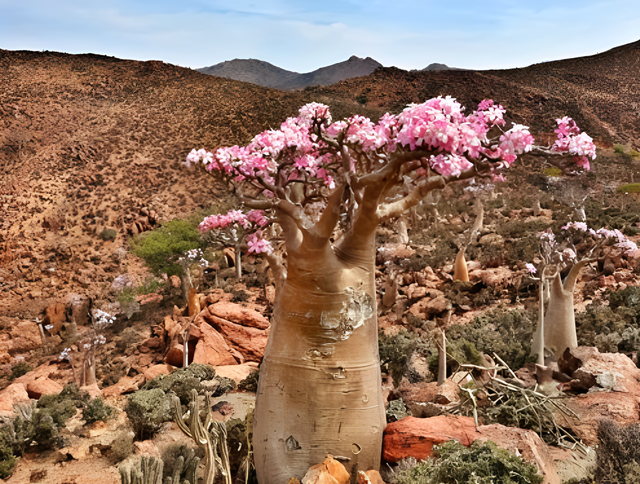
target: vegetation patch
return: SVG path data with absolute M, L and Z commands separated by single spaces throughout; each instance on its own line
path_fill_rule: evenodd
M 598 433 L 599 444 L 596 454 L 596 473 L 595 478 L 597 483 L 606 484 L 635 484 L 640 482 L 640 424 L 634 424 L 627 426 L 620 426 L 610 420 L 602 420 L 599 422 Z
M 544 480 L 537 472 L 536 466 L 528 463 L 505 450 L 499 448 L 491 441 L 484 443 L 476 441 L 468 448 L 455 441 L 451 441 L 439 446 L 434 446 L 434 458 L 418 463 L 414 459 L 410 459 L 402 464 L 388 479 L 390 484 L 458 484 L 462 483 L 485 484 L 539 484 Z

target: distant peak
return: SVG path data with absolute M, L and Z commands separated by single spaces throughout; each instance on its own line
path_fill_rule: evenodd
M 352 61 L 356 61 L 363 60 L 358 57 L 354 55 L 353 55 L 347 60 Z

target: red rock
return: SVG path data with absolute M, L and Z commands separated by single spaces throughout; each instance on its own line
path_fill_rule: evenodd
M 471 281 L 477 281 L 479 280 L 489 286 L 503 286 L 510 280 L 513 274 L 512 271 L 505 267 L 496 267 L 498 268 L 474 270 L 469 273 L 469 277 Z
M 0 349 L 0 355 L 7 356 L 11 354 L 22 353 L 38 348 L 42 345 L 42 338 L 37 324 L 33 321 L 19 320 L 11 324 L 8 333 L 0 335 Z M 0 360 L 4 359 L 0 356 Z M 6 357 L 7 361 L 10 359 Z
M 147 369 L 144 373 L 145 379 L 148 381 L 160 375 L 167 375 L 174 371 L 175 367 L 171 365 L 167 364 L 158 364 Z
M 26 384 L 22 383 L 14 383 L 0 391 L 0 416 L 13 416 L 13 408 L 16 404 L 30 401 L 29 400 L 29 396 L 26 388 Z
M 181 286 L 181 281 L 180 277 L 176 275 L 172 275 L 169 279 L 171 284 L 174 288 L 180 288 Z
M 431 290 L 431 294 L 438 294 L 431 299 L 425 297 L 410 307 L 409 311 L 416 317 L 422 317 L 436 315 L 448 310 L 451 309 L 451 302 L 439 291 Z
M 404 458 L 413 457 L 419 460 L 430 457 L 433 446 L 452 440 L 456 440 L 464 445 L 468 446 L 481 435 L 476 429 L 473 418 L 457 416 L 439 416 L 422 419 L 407 417 L 387 425 L 384 434 L 383 456 L 386 461 L 395 463 Z
M 142 342 L 139 346 L 143 346 L 150 349 L 158 349 L 163 347 L 164 345 L 160 338 L 154 337 L 150 337 L 152 338 L 148 338 Z
M 218 376 L 232 379 L 238 383 L 246 378 L 253 373 L 259 371 L 255 362 L 244 363 L 244 364 L 235 365 L 215 366 L 216 375 Z
M 269 331 L 260 329 L 253 327 L 243 326 L 212 315 L 207 318 L 207 322 L 217 330 L 221 334 L 231 347 L 235 349 L 244 357 L 245 361 L 250 361 L 261 362 L 265 352 Z
M 151 304 L 158 304 L 163 301 L 163 297 L 161 294 L 153 293 L 151 294 L 147 294 L 141 295 L 136 297 L 136 300 L 141 306 Z
M 125 376 L 121 377 L 119 381 L 115 384 L 102 390 L 102 394 L 106 397 L 113 397 L 121 395 L 127 393 L 131 393 L 138 390 L 140 386 L 146 381 L 144 375 L 137 375 L 133 377 Z
M 223 365 L 233 365 L 238 363 L 231 353 L 227 343 L 220 333 L 206 323 L 201 325 L 200 330 L 203 336 L 197 343 L 194 355 L 193 362 L 196 363 L 209 364 L 214 366 Z
M 140 441 L 134 442 L 135 454 L 140 455 L 148 455 L 158 458 L 162 457 L 160 451 L 156 445 L 152 440 L 146 440 L 144 441 Z
M 262 329 L 268 329 L 270 325 L 269 321 L 262 315 L 256 311 L 230 302 L 217 302 L 207 308 L 210 315 L 215 316 L 240 325 Z
M 407 259 L 415 254 L 415 250 L 403 244 L 389 243 L 378 248 L 377 252 L 376 263 L 381 265 L 389 261 L 395 261 L 401 259 Z
M 27 385 L 27 392 L 30 398 L 37 399 L 44 395 L 55 394 L 59 394 L 63 390 L 63 386 L 56 382 L 45 377 L 29 382 Z

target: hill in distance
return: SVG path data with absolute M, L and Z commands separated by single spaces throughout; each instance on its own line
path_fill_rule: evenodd
M 356 77 L 367 76 L 383 65 L 369 57 L 363 59 L 353 55 L 348 60 L 318 69 L 308 73 L 299 73 L 283 69 L 264 61 L 253 59 L 236 59 L 196 70 L 205 74 L 256 84 L 261 86 L 284 90 L 290 90 L 301 89 L 309 86 L 324 85 L 330 85 L 343 80 Z

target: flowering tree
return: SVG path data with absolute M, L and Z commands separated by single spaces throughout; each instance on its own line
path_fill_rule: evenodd
M 451 183 L 483 176 L 501 181 L 503 172 L 523 153 L 538 151 L 564 167 L 588 166 L 587 156 L 595 159 L 595 145 L 567 118 L 558 121 L 558 140 L 553 146 L 537 147 L 526 126 L 513 125 L 507 129 L 503 107 L 487 99 L 468 115 L 455 99 L 439 97 L 417 105 L 411 105 L 398 115 L 386 114 L 376 123 L 360 115 L 334 122 L 327 106 L 313 102 L 302 107 L 297 117 L 287 119 L 279 129 L 261 132 L 246 146 L 223 147 L 214 151 L 194 150 L 187 156 L 187 165 L 199 163 L 233 185 L 245 207 L 263 211 L 267 220 L 280 226 L 285 252 L 268 254 L 273 271 L 282 276 L 276 299 L 269 342 L 261 368 L 255 415 L 254 444 L 258 479 L 261 484 L 285 483 L 291 476 L 302 477 L 309 466 L 323 460 L 327 453 L 342 457 L 350 471 L 378 468 L 385 420 L 380 381 L 375 299 L 375 233 L 377 225 L 386 219 L 397 217 L 420 202 L 426 195 Z M 264 242 L 252 244 L 256 253 L 269 253 L 270 243 L 263 237 Z M 250 229 L 259 241 L 259 228 Z
M 540 283 L 539 298 L 539 320 L 532 346 L 532 354 L 538 354 L 538 364 L 544 365 L 545 350 L 551 350 L 558 359 L 567 348 L 574 348 L 578 346 L 575 322 L 573 292 L 579 273 L 585 265 L 606 257 L 613 258 L 629 255 L 638 247 L 619 231 L 602 228 L 596 231 L 590 228 L 583 222 L 571 222 L 562 227 L 562 233 L 557 237 L 550 228 L 539 233 L 540 243 L 540 262 L 537 269 L 533 264 L 527 264 L 527 270 L 533 274 L 538 273 Z M 561 276 L 561 272 L 570 269 L 563 283 Z M 549 300 L 545 315 L 544 308 L 545 299 Z M 545 329 L 545 319 L 552 324 Z M 548 294 L 545 298 L 545 286 Z
M 92 308 L 90 312 L 91 324 L 88 334 L 81 340 L 77 343 L 78 351 L 81 356 L 82 371 L 78 379 L 72 361 L 72 348 L 66 347 L 59 356 L 59 360 L 68 360 L 71 365 L 75 380 L 78 381 L 80 386 L 92 385 L 96 383 L 96 358 L 102 346 L 106 343 L 106 339 L 103 333 L 105 329 L 115 322 L 116 318 L 108 313 L 96 308 Z M 47 329 L 53 328 L 48 326 Z
M 245 242 L 249 253 L 261 253 L 270 254 L 272 250 L 271 246 L 262 236 L 262 229 L 268 225 L 269 221 L 262 210 L 251 210 L 245 214 L 239 210 L 233 210 L 225 214 L 219 214 L 206 217 L 199 225 L 199 231 L 209 233 L 213 240 L 219 244 L 233 245 L 235 252 L 236 277 L 240 278 L 242 273 L 241 266 L 241 252 Z

